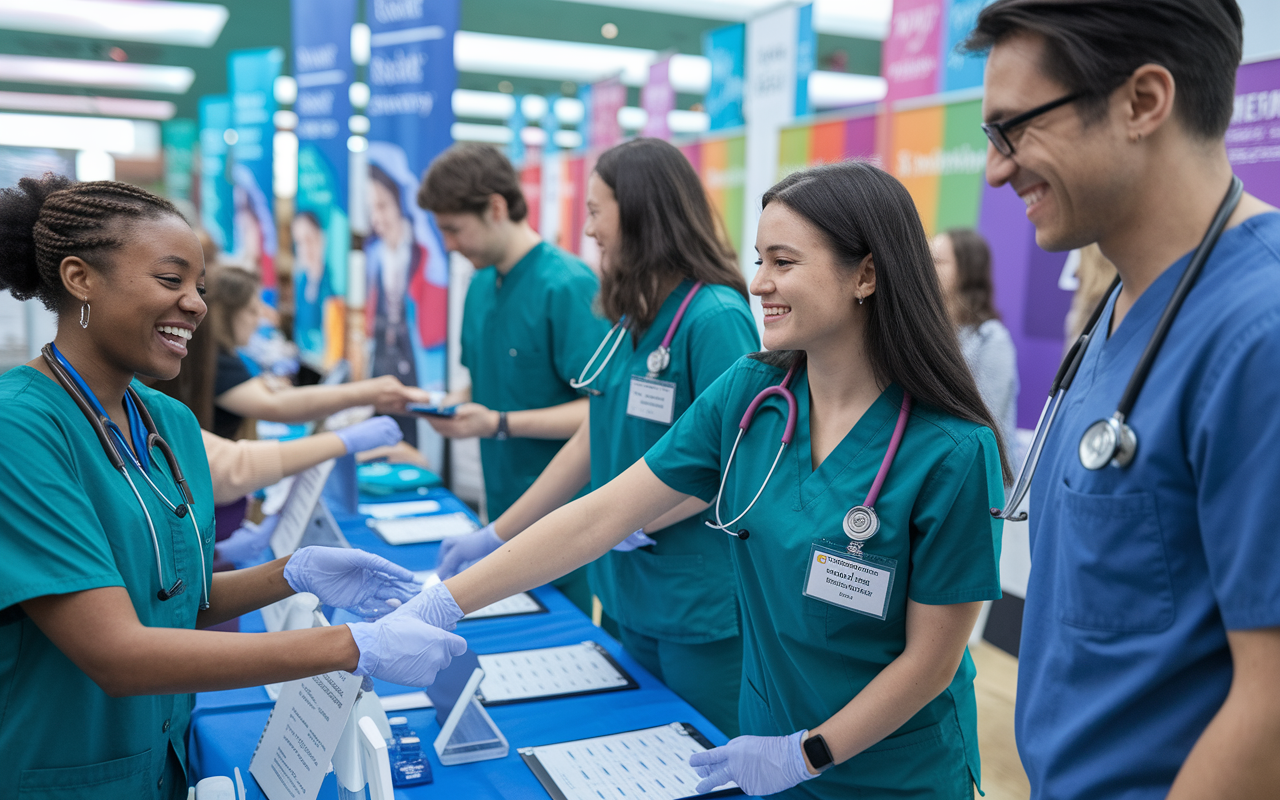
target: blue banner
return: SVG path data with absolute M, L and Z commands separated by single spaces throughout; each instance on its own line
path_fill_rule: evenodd
M 799 117 L 806 116 L 811 113 L 808 88 L 809 77 L 816 67 L 817 40 L 812 21 L 814 4 L 810 3 L 797 8 L 796 86 L 794 116 Z
M 223 95 L 203 96 L 199 103 L 199 119 L 201 152 L 200 175 L 200 207 L 201 223 L 220 250 L 227 252 L 234 249 L 233 190 L 227 174 L 227 159 L 229 147 L 226 138 L 232 127 L 232 106 L 230 97 Z
M 705 104 L 710 120 L 710 131 L 738 127 L 744 125 L 743 108 L 743 97 L 745 66 L 745 24 L 736 24 L 709 31 L 703 35 L 703 54 L 709 59 L 711 67 L 711 78 L 708 91 L 705 97 Z
M 371 235 L 366 241 L 366 332 L 371 349 L 371 375 L 393 374 L 404 382 L 432 390 L 445 388 L 449 268 L 447 257 L 432 218 L 415 202 L 420 178 L 431 161 L 452 143 L 451 126 L 455 122 L 450 100 L 458 82 L 452 47 L 459 20 L 459 0 L 368 0 L 367 9 L 371 40 L 368 166 Z M 438 441 L 420 450 L 438 469 L 442 445 Z M 428 426 L 416 426 L 424 436 Z
M 952 91 L 982 86 L 985 63 L 985 56 L 959 53 L 956 48 L 973 30 L 979 12 L 993 0 L 949 0 L 947 7 L 947 22 L 941 38 L 943 49 L 941 62 L 944 66 L 941 91 Z
M 356 0 L 293 0 L 294 73 L 299 88 L 295 108 L 298 118 L 298 189 L 291 229 L 294 248 L 293 287 L 294 307 L 294 340 L 299 348 L 301 361 L 322 372 L 344 356 L 346 305 L 347 255 L 350 245 L 350 224 L 347 210 L 349 159 L 347 144 L 347 122 L 352 112 L 348 91 L 353 75 L 349 35 L 356 18 Z
M 232 103 L 232 120 L 235 131 L 231 154 L 233 161 L 231 176 L 234 192 L 235 253 L 248 267 L 257 269 L 262 281 L 264 301 L 276 305 L 275 263 L 278 247 L 274 216 L 273 174 L 274 116 L 277 107 L 274 97 L 274 83 L 283 66 L 284 52 L 279 47 L 253 50 L 234 51 L 228 55 L 229 85 Z

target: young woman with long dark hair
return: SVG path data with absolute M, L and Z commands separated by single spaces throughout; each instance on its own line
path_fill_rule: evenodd
M 676 147 L 657 139 L 636 139 L 603 153 L 588 183 L 586 232 L 599 242 L 602 259 L 600 305 L 614 327 L 576 383 L 591 396 L 588 418 L 523 496 L 484 530 L 443 543 L 438 572 L 446 579 L 573 498 L 588 482 L 593 489 L 604 486 L 647 452 L 697 399 L 740 357 L 758 348 L 758 338 L 735 254 L 723 236 L 695 171 Z M 589 566 L 591 588 L 619 629 L 621 641 L 632 656 L 724 731 L 736 732 L 742 649 L 738 607 L 731 574 L 724 568 L 730 552 L 727 537 L 706 535 L 707 504 L 695 498 L 658 520 L 658 512 L 638 522 L 630 539 Z
M 693 498 L 712 502 L 718 530 L 696 525 L 684 537 L 728 542 L 729 561 L 703 568 L 704 580 L 728 572 L 741 599 L 745 646 L 740 718 L 743 736 L 690 760 L 702 776 L 701 792 L 734 780 L 750 795 L 789 791 L 792 797 L 971 798 L 979 773 L 972 663 L 965 646 L 982 601 L 999 597 L 1000 524 L 988 511 L 1001 503 L 1007 470 L 998 434 L 964 361 L 940 293 L 927 240 L 911 197 L 897 180 L 869 164 L 850 162 L 795 173 L 766 193 L 757 236 L 759 268 L 750 288 L 764 303 L 766 354 L 739 360 L 706 391 L 645 456 L 599 490 L 548 515 L 479 564 L 445 582 L 458 607 L 439 594 L 433 611 L 447 619 L 547 580 L 607 551 L 648 520 Z M 667 598 L 655 593 L 643 602 L 661 608 Z

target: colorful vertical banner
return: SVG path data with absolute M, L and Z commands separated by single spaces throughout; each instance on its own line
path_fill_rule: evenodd
M 1238 69 L 1232 118 L 1226 137 L 1228 157 L 1235 172 L 1245 184 L 1246 190 L 1273 205 L 1280 204 L 1280 59 L 1245 64 Z
M 809 77 L 816 67 L 817 40 L 812 21 L 813 13 L 813 3 L 798 7 L 796 22 L 796 64 L 794 110 L 794 117 L 808 116 L 812 112 L 808 89 Z
M 199 102 L 199 117 L 201 153 L 200 174 L 200 207 L 201 223 L 221 252 L 231 252 L 234 248 L 234 194 L 227 172 L 229 147 L 227 139 L 234 136 L 232 125 L 232 104 L 229 95 L 202 96 Z
M 882 65 L 881 74 L 887 81 L 887 101 L 934 94 L 938 91 L 940 70 L 940 42 L 945 0 L 895 0 L 891 17 L 889 34 L 882 46 Z
M 744 230 L 746 171 L 746 138 L 740 135 L 730 137 L 704 140 L 700 143 L 696 166 L 711 203 L 723 222 L 728 241 L 739 252 L 740 260 L 744 257 L 741 248 L 745 246 L 743 235 Z M 754 228 L 750 232 L 754 240 Z
M 170 199 L 187 202 L 193 201 L 192 188 L 195 165 L 194 161 L 199 133 L 198 121 L 182 118 L 177 118 L 164 121 L 161 128 L 164 157 L 164 192 Z
M 710 83 L 704 102 L 710 121 L 709 129 L 713 131 L 742 126 L 744 122 L 743 103 L 745 68 L 745 48 L 746 26 L 742 24 L 735 24 L 709 31 L 703 35 L 702 46 L 703 54 L 710 62 L 711 74 Z
M 943 44 L 941 58 L 943 66 L 941 84 L 937 90 L 948 92 L 982 86 L 985 61 L 985 55 L 959 53 L 959 46 L 975 27 L 977 17 L 981 10 L 993 0 L 948 0 L 945 34 L 939 37 Z
M 507 151 L 508 160 L 514 165 L 520 165 L 526 159 L 526 150 L 522 135 L 523 130 L 527 122 L 522 110 L 523 95 L 514 95 L 514 110 L 506 122 L 511 132 L 511 138 L 508 144 Z
M 452 94 L 458 82 L 452 47 L 459 20 L 458 0 L 437 0 L 432 3 L 372 0 L 366 5 L 371 36 L 368 170 L 371 234 L 366 243 L 366 332 L 372 351 L 370 362 L 372 375 L 396 375 L 402 382 L 433 390 L 445 388 L 449 261 L 433 221 L 415 202 L 419 179 L 433 158 L 451 144 Z M 437 469 L 442 466 L 443 443 L 425 426 L 406 420 L 401 423 L 407 437 Z
M 344 356 L 347 276 L 347 255 L 350 245 L 347 121 L 352 112 L 348 88 L 354 75 L 350 51 L 350 31 L 356 17 L 356 0 L 292 0 L 294 70 L 297 83 L 298 188 L 290 233 L 294 246 L 293 290 L 294 306 L 294 337 L 302 361 L 320 372 L 328 369 Z
M 639 135 L 646 137 L 654 137 L 666 140 L 671 139 L 671 132 L 668 121 L 668 114 L 676 108 L 676 93 L 670 82 L 670 74 L 671 56 L 668 56 L 649 66 L 648 80 L 641 92 L 641 107 L 647 112 L 647 119 Z
M 228 57 L 229 84 L 232 103 L 232 120 L 235 132 L 231 154 L 233 161 L 231 173 L 234 195 L 235 253 L 241 261 L 258 272 L 262 282 L 264 301 L 276 305 L 276 286 L 275 263 L 278 247 L 274 215 L 273 162 L 274 113 L 276 109 L 274 83 L 281 73 L 285 53 L 279 47 L 231 52 Z
M 581 141 L 575 151 L 585 153 L 590 145 L 590 140 L 592 105 L 592 91 L 590 85 L 585 85 L 578 88 L 578 98 L 582 104 L 583 110 L 582 117 L 576 126 Z
M 599 153 L 623 141 L 623 132 L 617 117 L 620 110 L 626 105 L 627 95 L 626 86 L 622 84 L 620 77 L 612 77 L 596 83 L 591 87 L 590 118 L 588 144 L 589 150 Z

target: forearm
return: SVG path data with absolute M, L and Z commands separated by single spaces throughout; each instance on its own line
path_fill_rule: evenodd
M 226 504 L 238 499 L 249 493 L 279 481 L 285 473 L 282 467 L 282 446 L 279 442 L 248 440 L 232 441 L 224 439 L 206 431 L 201 431 L 210 470 L 215 504 Z
M 642 459 L 604 487 L 547 515 L 477 564 L 444 582 L 465 614 L 516 593 L 547 583 L 602 555 L 652 518 L 679 504 L 686 496 L 661 484 Z
M 293 475 L 330 459 L 340 457 L 346 454 L 345 446 L 340 438 L 334 433 L 321 433 L 294 440 L 279 443 L 279 456 L 283 475 Z
M 509 540 L 551 512 L 567 503 L 590 480 L 590 450 L 589 425 L 584 421 L 578 430 L 561 449 L 535 481 L 533 485 L 494 522 L 494 530 L 500 539 Z
M 651 534 L 662 530 L 699 514 L 711 505 L 711 504 L 696 497 L 690 497 L 683 502 L 666 513 L 645 525 L 643 529 L 645 533 Z
M 545 408 L 507 412 L 510 437 L 544 439 L 564 439 L 574 435 L 588 414 L 589 402 L 588 398 L 581 398 L 560 405 Z
M 274 393 L 274 417 L 271 421 L 290 423 L 301 423 L 320 419 L 350 407 L 374 404 L 376 394 L 360 382 L 335 386 L 320 386 L 290 387 Z
M 280 558 L 265 564 L 245 569 L 214 573 L 210 589 L 210 608 L 200 612 L 197 618 L 197 628 L 207 628 L 291 596 L 294 592 L 282 575 L 289 558 Z

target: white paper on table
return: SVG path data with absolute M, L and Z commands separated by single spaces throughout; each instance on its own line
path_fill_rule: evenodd
M 379 694 L 379 700 L 384 711 L 390 713 L 404 710 L 433 707 L 433 703 L 425 691 L 421 690 L 402 694 L 384 696 Z
M 535 760 L 568 800 L 627 800 L 639 796 L 652 800 L 677 800 L 697 795 L 696 786 L 701 779 L 688 763 L 689 755 L 708 749 L 687 732 L 682 722 L 664 726 L 540 747 L 523 748 L 519 751 L 526 761 Z M 735 784 L 730 783 L 716 791 L 735 788 Z
M 348 718 L 355 705 L 363 679 L 341 670 L 285 683 L 256 748 L 250 766 L 250 771 L 269 800 L 314 800 L 317 796 Z
M 280 558 L 290 555 L 298 548 L 325 484 L 335 465 L 335 461 L 331 459 L 297 474 L 290 488 L 286 501 L 279 512 L 280 516 L 270 540 L 270 547 L 275 557 Z
M 393 545 L 437 542 L 449 537 L 467 534 L 479 528 L 472 518 L 463 511 L 448 514 L 390 519 L 370 519 L 365 522 L 386 542 Z
M 358 505 L 357 509 L 360 514 L 371 516 L 377 519 L 391 519 L 437 513 L 440 509 L 440 504 L 434 500 L 415 500 L 410 501 L 387 503 L 371 503 Z
M 544 610 L 543 606 L 526 591 L 503 599 L 465 615 L 462 620 L 472 620 L 492 617 L 520 615 L 540 612 Z M 415 580 L 423 584 L 424 589 L 441 582 L 434 570 L 427 570 L 414 572 Z
M 579 644 L 477 656 L 485 674 L 480 693 L 485 704 L 604 691 L 634 686 L 634 681 L 619 669 L 595 642 L 584 642 Z

